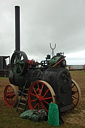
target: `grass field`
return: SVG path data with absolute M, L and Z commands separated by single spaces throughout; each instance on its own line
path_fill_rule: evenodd
M 55 128 L 54 126 L 48 125 L 47 121 L 39 122 L 35 122 L 23 119 L 20 118 L 20 113 L 18 112 L 16 112 L 16 108 L 11 108 L 6 106 L 4 101 L 3 94 L 4 88 L 8 83 L 9 85 L 9 80 L 4 78 L 0 78 L 0 128 Z M 75 109 L 68 112 L 62 115 L 63 121 L 64 119 L 64 124 L 58 127 L 61 128 L 85 128 L 85 72 L 83 71 L 72 71 L 71 73 L 72 79 L 73 79 L 79 84 L 81 91 L 81 99 L 79 104 Z

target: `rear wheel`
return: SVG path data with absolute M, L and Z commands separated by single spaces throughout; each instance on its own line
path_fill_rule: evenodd
M 33 82 L 29 89 L 28 94 L 28 100 L 29 108 L 32 109 L 38 109 L 38 110 L 43 108 L 44 109 L 48 112 L 49 103 L 51 102 L 55 103 L 55 93 L 52 87 L 51 86 L 51 85 L 44 81 L 38 80 L 39 81 L 35 81 L 34 84 Z
M 12 107 L 16 106 L 16 105 L 18 101 L 18 87 L 11 84 L 10 84 L 6 86 L 4 90 L 4 99 L 7 106 Z
M 80 100 L 81 96 L 81 91 L 79 86 L 72 78 L 72 103 L 73 109 L 76 107 Z

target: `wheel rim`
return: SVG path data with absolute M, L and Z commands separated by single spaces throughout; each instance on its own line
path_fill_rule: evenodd
M 19 88 L 15 87 L 13 86 L 15 85 L 10 84 L 6 86 L 4 90 L 4 99 L 7 106 L 12 107 L 16 106 L 18 99 L 18 90 L 17 89 Z
M 11 62 L 11 68 L 15 76 L 16 75 L 20 75 L 27 69 L 28 63 L 28 59 L 25 53 L 21 51 L 17 51 L 12 55 Z
M 77 106 L 80 100 L 81 96 L 81 91 L 78 84 L 72 79 L 72 103 L 73 109 Z
M 46 110 L 48 112 L 49 103 L 51 102 L 55 103 L 55 94 L 52 88 L 47 82 L 43 81 L 36 81 L 33 83 L 32 84 L 29 89 L 28 94 L 28 102 L 30 109 L 38 109 L 38 110 L 42 108 Z

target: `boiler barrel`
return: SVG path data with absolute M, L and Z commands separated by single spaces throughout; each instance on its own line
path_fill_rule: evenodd
M 69 72 L 64 68 L 60 69 L 62 68 L 58 69 L 49 69 L 44 72 L 43 76 L 43 80 L 49 83 L 52 87 L 53 88 L 56 95 L 56 102 L 59 106 L 61 109 L 61 111 L 66 111 L 64 110 L 71 109 L 72 107 L 72 94 L 71 81 L 71 77 Z M 68 109 L 67 107 L 68 105 Z

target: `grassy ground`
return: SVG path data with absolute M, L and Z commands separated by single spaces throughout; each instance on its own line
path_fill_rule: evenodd
M 0 79 L 8 79 L 8 77 L 0 77 Z
M 55 128 L 54 126 L 48 125 L 47 121 L 39 122 L 35 122 L 23 119 L 20 118 L 20 113 L 18 112 L 16 112 L 16 108 L 11 108 L 6 106 L 4 102 L 3 94 L 4 88 L 8 83 L 9 85 L 9 81 L 6 77 L 6 79 L 1 79 L 0 77 L 0 128 L 17 128 L 15 127 L 20 128 Z M 80 102 L 78 106 L 73 110 L 66 113 L 62 115 L 63 121 L 64 119 L 64 124 L 58 127 L 61 128 L 85 128 L 85 72 L 83 71 L 72 71 L 71 74 L 72 78 L 78 83 L 81 89 L 81 93 L 82 97 Z

